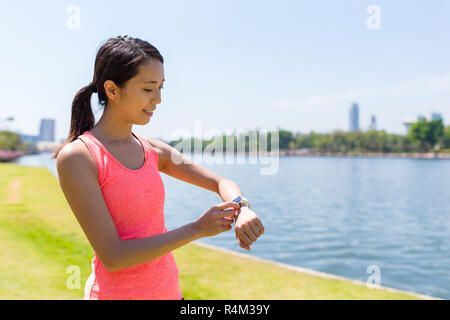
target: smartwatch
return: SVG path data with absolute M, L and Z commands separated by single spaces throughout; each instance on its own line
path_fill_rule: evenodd
M 232 200 L 232 202 L 239 203 L 240 205 L 240 207 L 247 206 L 250 210 L 250 205 L 248 200 L 245 197 L 240 196 L 236 197 L 236 198 Z

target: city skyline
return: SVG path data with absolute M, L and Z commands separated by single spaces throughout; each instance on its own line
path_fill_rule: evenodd
M 290 130 L 279 126 L 278 128 L 296 133 L 309 133 L 313 132 L 325 134 L 335 131 L 357 131 L 378 130 L 377 125 L 376 115 L 371 115 L 369 124 L 365 127 L 360 125 L 360 120 L 359 115 L 360 111 L 358 103 L 352 103 L 349 112 L 349 127 L 347 130 L 338 128 L 331 131 L 321 132 L 313 130 L 309 132 L 302 132 L 298 130 Z M 30 142 L 43 141 L 65 141 L 67 137 L 56 137 L 55 124 L 57 119 L 44 119 L 40 119 L 40 128 L 37 134 L 27 132 L 17 131 L 25 140 Z M 444 120 L 441 113 L 432 111 L 427 114 L 429 116 L 424 116 L 424 113 L 420 113 L 413 117 L 404 118 L 401 122 L 406 128 L 406 133 L 408 132 L 410 124 L 417 121 L 421 118 L 423 118 L 429 121 L 440 119 Z M 9 126 L 5 127 L 0 127 L 0 130 L 10 130 Z M 254 128 L 246 128 L 246 130 L 260 129 L 258 126 Z M 175 139 L 163 138 L 167 141 Z M 223 131 L 222 134 L 227 134 L 228 131 Z M 356 112 L 353 110 L 356 106 Z M 98 121 L 98 117 L 96 117 L 96 122 Z M 385 131 L 388 133 L 394 133 L 392 132 Z M 445 121 L 443 126 L 446 126 Z M 397 131 L 395 134 L 399 134 Z
M 62 138 L 56 139 L 55 134 L 55 119 L 40 119 L 40 129 L 38 135 L 28 135 L 19 132 L 23 141 L 26 142 L 56 142 L 60 143 L 65 141 L 67 138 Z M 367 128 L 359 126 L 359 105 L 356 103 L 352 103 L 349 112 L 349 130 L 340 130 L 345 132 L 359 131 L 364 132 L 370 130 L 377 130 L 377 123 L 375 115 L 371 115 L 369 124 Z M 415 118 L 404 119 L 402 123 L 405 127 L 407 131 L 402 134 L 407 134 L 412 123 L 419 121 L 422 119 L 429 121 L 443 119 L 442 114 L 434 112 L 430 112 L 428 117 L 422 114 L 418 114 Z M 298 131 L 292 131 L 294 134 L 299 133 L 305 133 Z M 224 136 L 231 132 L 223 132 Z M 175 139 L 165 139 L 163 140 L 170 141 Z M 331 132 L 319 132 L 327 134 Z M 203 136 L 205 140 L 209 137 Z M 252 128 L 256 130 L 261 128 Z M 193 136 L 184 136 L 189 138 Z M 236 134 L 234 130 L 232 134 Z M 285 130 L 285 128 L 279 128 Z M 204 132 L 200 133 L 204 135 Z

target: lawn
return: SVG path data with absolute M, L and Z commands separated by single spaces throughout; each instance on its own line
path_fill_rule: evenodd
M 54 175 L 47 168 L 27 167 L 9 163 L 0 163 L 0 237 L 2 244 L 0 248 L 0 299 L 83 299 L 84 284 L 91 271 L 92 248 L 83 233 L 66 201 L 58 182 Z M 331 279 L 287 269 L 271 263 L 249 259 L 190 243 L 173 251 L 180 273 L 180 284 L 185 299 L 259 299 L 264 300 L 287 299 L 291 300 L 304 299 L 417 299 L 417 297 L 406 293 L 392 292 L 381 289 L 369 289 L 367 286 L 337 279 Z M 69 272 L 72 265 L 80 271 L 81 284 L 79 288 L 70 281 L 75 275 Z

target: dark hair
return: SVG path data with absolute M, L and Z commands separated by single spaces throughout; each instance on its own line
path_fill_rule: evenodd
M 164 63 L 164 59 L 158 50 L 152 45 L 146 41 L 126 35 L 108 39 L 99 49 L 96 56 L 95 63 L 94 76 L 92 82 L 80 89 L 76 94 L 72 103 L 72 110 L 70 130 L 68 137 L 65 142 L 58 146 L 52 158 L 56 158 L 60 150 L 67 144 L 77 139 L 82 133 L 91 129 L 94 125 L 95 118 L 91 106 L 91 101 L 92 93 L 98 92 L 99 104 L 105 108 L 107 107 L 107 97 L 104 87 L 104 82 L 111 79 L 118 87 L 122 88 L 126 82 L 137 74 L 139 65 L 149 59 L 154 58 Z

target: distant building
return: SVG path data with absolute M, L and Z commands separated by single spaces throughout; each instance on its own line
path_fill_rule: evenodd
M 349 113 L 350 127 L 350 131 L 358 131 L 359 129 L 359 107 L 357 103 L 353 103 Z
M 376 116 L 374 115 L 371 116 L 371 121 L 369 126 L 369 130 L 376 130 Z
M 404 124 L 408 133 L 410 128 L 410 127 L 413 123 L 421 121 L 432 121 L 442 119 L 443 121 L 442 115 L 439 113 L 432 112 L 428 118 L 422 114 L 420 114 L 416 117 L 418 118 L 407 118 L 402 120 L 403 126 Z
M 442 115 L 440 113 L 436 113 L 435 112 L 431 113 L 431 119 L 432 121 L 442 119 Z
M 55 140 L 55 120 L 53 119 L 41 119 L 40 129 L 39 136 L 39 141 L 54 142 Z

